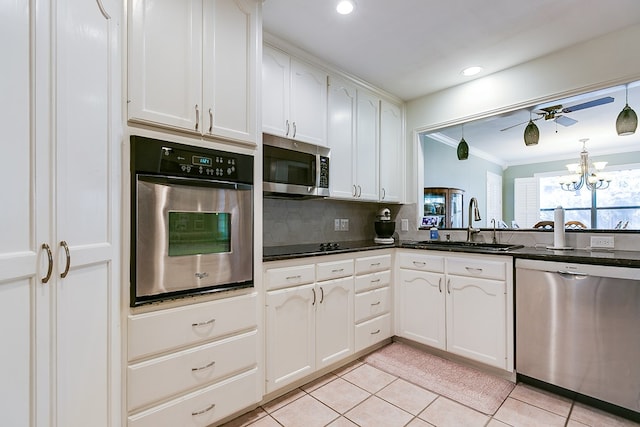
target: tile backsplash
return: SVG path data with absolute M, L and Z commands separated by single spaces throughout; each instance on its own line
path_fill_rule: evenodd
M 385 207 L 391 210 L 393 220 L 395 220 L 401 205 L 393 205 L 321 199 L 295 200 L 264 198 L 263 203 L 263 243 L 265 247 L 284 245 L 329 242 L 373 240 L 375 236 L 374 222 L 379 211 Z M 334 219 L 349 219 L 349 231 L 334 231 Z M 395 230 L 399 231 L 399 219 Z

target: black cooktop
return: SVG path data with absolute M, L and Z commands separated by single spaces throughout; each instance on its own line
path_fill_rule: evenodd
M 268 261 L 298 257 L 312 256 L 339 253 L 352 252 L 365 250 L 380 249 L 394 247 L 394 244 L 377 244 L 372 240 L 364 241 L 351 241 L 331 242 L 313 243 L 292 245 L 272 246 L 263 247 L 263 260 Z

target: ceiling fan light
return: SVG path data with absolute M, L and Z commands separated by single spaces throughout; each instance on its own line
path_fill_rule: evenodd
M 336 11 L 340 14 L 345 15 L 352 13 L 355 8 L 355 3 L 351 0 L 343 0 L 339 1 L 336 7 Z
M 524 141 L 526 146 L 537 145 L 539 140 L 539 129 L 532 120 L 530 120 L 524 131 Z
M 638 125 L 638 118 L 634 110 L 630 108 L 628 104 L 626 104 L 622 111 L 619 114 L 616 120 L 616 128 L 618 136 L 624 136 L 634 134 L 636 129 Z
M 458 160 L 464 160 L 468 159 L 468 156 L 469 148 L 467 143 L 463 137 L 459 143 L 457 149 L 457 154 Z

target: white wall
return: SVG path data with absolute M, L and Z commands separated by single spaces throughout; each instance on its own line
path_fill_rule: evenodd
M 421 155 L 416 139 L 416 132 L 436 129 L 483 117 L 585 92 L 640 79 L 640 55 L 631 46 L 634 41 L 640 40 L 640 25 L 636 25 L 529 62 L 470 82 L 410 101 L 406 108 L 407 165 L 413 165 L 413 175 L 408 176 L 407 189 L 408 203 L 416 201 Z

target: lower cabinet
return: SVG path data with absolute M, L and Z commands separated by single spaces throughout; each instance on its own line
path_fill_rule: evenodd
M 310 262 L 308 258 L 264 263 L 264 282 L 266 290 L 266 393 L 272 392 L 295 381 L 302 379 L 316 371 L 346 358 L 391 336 L 391 251 L 370 256 L 356 257 L 352 254 L 321 256 Z
M 258 371 L 258 356 L 261 346 L 257 326 L 257 293 L 238 296 L 139 314 L 133 314 L 128 317 L 127 412 L 129 427 L 164 426 L 206 426 L 260 401 L 263 396 Z
M 508 257 L 456 253 L 455 255 L 421 251 L 399 251 L 397 255 L 399 267 L 398 299 L 396 309 L 398 321 L 396 335 L 509 371 L 513 371 L 513 329 L 512 294 L 513 284 L 512 259 Z

